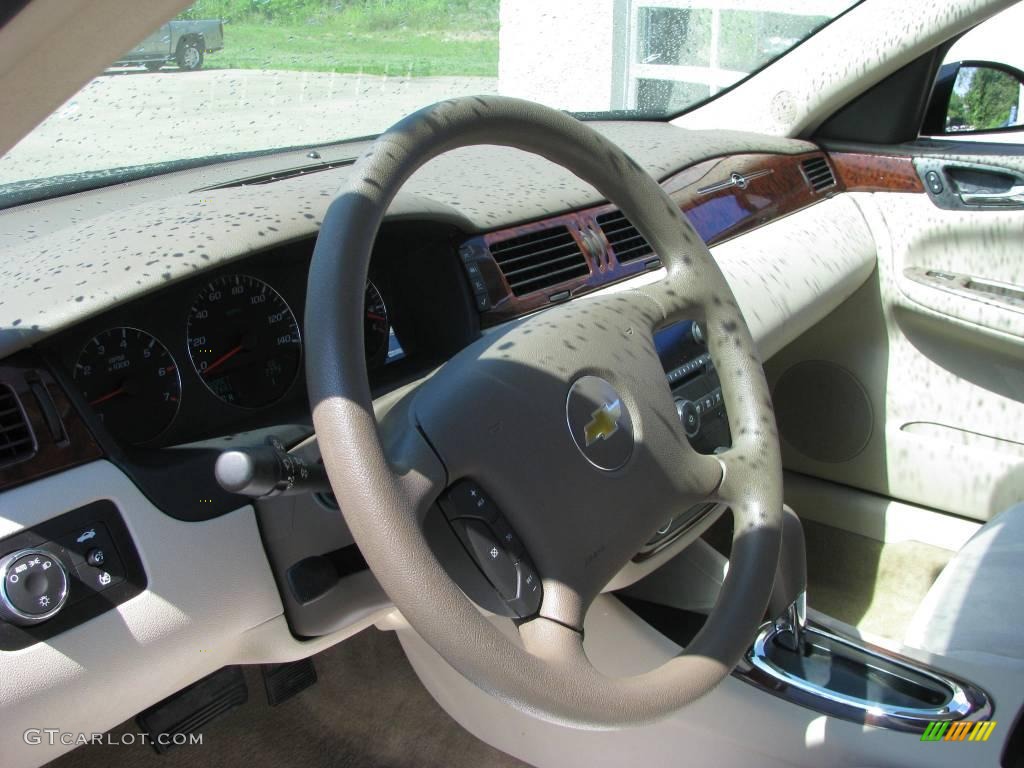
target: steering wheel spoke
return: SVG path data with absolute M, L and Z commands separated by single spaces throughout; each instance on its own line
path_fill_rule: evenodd
M 430 508 L 442 494 L 448 484 L 447 470 L 417 425 L 403 408 L 399 413 L 392 411 L 379 427 L 386 460 L 391 469 L 397 488 L 404 498 L 408 509 L 413 511 L 417 520 L 422 521 Z

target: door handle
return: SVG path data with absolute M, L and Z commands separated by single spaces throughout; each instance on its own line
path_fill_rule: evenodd
M 1001 207 L 1024 206 L 1024 185 L 1018 184 L 1007 190 L 996 192 L 965 192 L 960 194 L 961 201 L 966 205 Z

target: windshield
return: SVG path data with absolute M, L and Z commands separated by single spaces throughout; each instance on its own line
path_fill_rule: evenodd
M 173 21 L 156 30 L 79 91 L 0 160 L 0 206 L 75 188 L 76 180 L 120 178 L 118 171 L 137 166 L 154 173 L 185 161 L 281 148 L 317 145 L 379 133 L 400 118 L 432 102 L 455 96 L 498 93 L 526 98 L 580 114 L 664 118 L 704 102 L 792 48 L 854 3 L 842 0 L 558 0 L 200 0 Z

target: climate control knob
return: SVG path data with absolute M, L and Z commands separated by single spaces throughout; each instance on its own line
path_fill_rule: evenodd
M 23 549 L 7 555 L 0 559 L 0 619 L 22 626 L 36 624 L 51 618 L 61 610 L 68 596 L 68 575 L 63 563 L 51 553 L 41 549 Z

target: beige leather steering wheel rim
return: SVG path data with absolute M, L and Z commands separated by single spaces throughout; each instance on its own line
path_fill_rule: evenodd
M 660 186 L 626 154 L 583 122 L 535 103 L 501 97 L 469 97 L 438 103 L 404 119 L 379 138 L 353 167 L 349 186 L 335 199 L 324 218 L 310 270 L 306 314 L 308 388 L 320 449 L 343 515 L 374 574 L 413 628 L 468 680 L 519 708 L 556 722 L 591 728 L 619 727 L 664 717 L 712 689 L 740 660 L 764 614 L 779 553 L 782 497 L 781 461 L 768 387 L 747 326 L 722 273 L 703 242 Z M 449 361 L 379 428 L 375 420 L 362 347 L 362 301 L 374 239 L 390 202 L 415 169 L 445 151 L 478 144 L 506 145 L 544 156 L 592 184 L 628 216 L 662 258 L 668 276 L 646 288 L 561 305 L 483 337 Z M 730 569 L 716 607 L 686 652 L 649 673 L 627 678 L 608 678 L 590 665 L 583 647 L 582 622 L 592 600 L 672 510 L 704 500 L 723 501 L 734 510 L 734 542 Z M 463 595 L 426 544 L 420 523 L 444 487 L 464 476 L 482 482 L 523 539 L 543 579 L 544 597 L 539 615 L 519 625 L 521 643 L 507 637 Z M 718 457 L 696 455 L 684 437 L 652 340 L 654 329 L 682 318 L 702 320 L 719 374 L 734 441 L 731 449 Z M 600 376 L 615 389 L 632 419 L 633 450 L 624 466 L 607 472 L 588 463 L 564 425 L 565 393 L 582 376 Z

